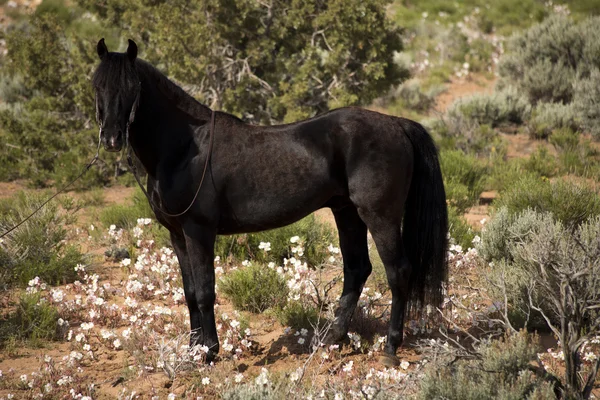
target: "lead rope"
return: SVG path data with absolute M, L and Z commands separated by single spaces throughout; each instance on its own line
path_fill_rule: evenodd
M 166 216 L 171 217 L 177 217 L 183 215 L 191 209 L 197 198 L 204 181 L 209 163 L 212 152 L 214 135 L 215 117 L 215 112 L 211 110 L 211 116 L 209 128 L 209 143 L 208 152 L 204 166 L 200 182 L 192 200 L 185 210 L 179 213 L 173 214 L 165 211 L 151 199 L 147 191 L 138 178 L 136 169 L 131 157 L 131 146 L 129 143 L 129 126 L 133 121 L 139 100 L 139 91 L 132 109 L 126 131 L 127 161 L 133 175 L 137 183 L 150 203 L 159 211 Z
M 14 226 L 0 235 L 0 239 L 3 238 L 23 224 L 27 221 L 40 210 L 48 203 L 57 196 L 65 191 L 79 179 L 94 165 L 98 158 L 101 144 L 101 136 L 99 132 L 99 135 L 97 151 L 94 157 L 81 172 L 80 174 L 45 201 L 36 209 L 29 215 L 24 219 Z

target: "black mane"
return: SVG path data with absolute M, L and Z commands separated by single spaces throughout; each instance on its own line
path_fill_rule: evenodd
M 143 91 L 144 84 L 149 85 L 160 93 L 167 99 L 170 104 L 174 105 L 193 119 L 201 121 L 207 121 L 210 117 L 211 110 L 186 92 L 179 86 L 170 80 L 161 72 L 146 61 L 139 59 L 135 59 L 135 66 L 129 61 L 126 53 L 108 53 L 106 59 L 101 62 L 94 74 L 92 80 L 93 85 L 98 89 L 107 88 L 133 88 L 141 81 Z

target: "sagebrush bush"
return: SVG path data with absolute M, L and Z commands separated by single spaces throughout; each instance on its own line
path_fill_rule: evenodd
M 600 39 L 600 34 L 596 28 L 598 24 L 598 17 L 589 18 L 579 23 L 568 17 L 561 15 L 554 15 L 524 32 L 517 34 L 511 38 L 506 55 L 502 58 L 499 67 L 502 84 L 514 85 L 527 96 L 534 105 L 540 102 L 557 102 L 568 103 L 572 101 L 574 92 L 573 83 L 579 74 L 587 76 L 597 63 L 599 52 L 597 45 Z
M 527 124 L 530 135 L 534 138 L 539 139 L 549 138 L 554 130 L 561 129 L 569 129 L 576 131 L 579 129 L 580 125 L 577 113 L 573 104 L 553 103 L 539 103 L 534 109 Z
M 441 91 L 439 88 L 435 87 L 426 91 L 423 91 L 419 82 L 414 81 L 410 81 L 404 83 L 393 91 L 390 96 L 392 100 L 396 101 L 396 107 L 421 112 L 426 112 L 435 105 L 435 98 Z
M 488 291 L 495 300 L 503 303 L 506 295 L 508 306 L 508 317 L 512 324 L 519 327 L 526 326 L 545 327 L 546 323 L 540 314 L 531 310 L 529 294 L 547 315 L 556 316 L 552 309 L 553 303 L 543 299 L 538 291 L 528 292 L 532 281 L 536 276 L 535 262 L 549 262 L 553 265 L 571 266 L 576 270 L 584 266 L 580 259 L 584 258 L 575 241 L 586 242 L 583 235 L 588 231 L 590 225 L 600 228 L 597 216 L 590 216 L 574 230 L 555 218 L 552 213 L 535 211 L 531 209 L 511 214 L 507 208 L 501 208 L 484 228 L 478 248 L 479 253 L 485 260 L 493 262 L 493 266 L 489 271 L 487 284 Z M 530 258 L 531 247 L 535 245 L 537 250 L 553 255 Z
M 312 214 L 299 221 L 284 227 L 263 232 L 217 237 L 214 253 L 224 259 L 231 257 L 239 261 L 249 259 L 266 263 L 272 261 L 280 264 L 284 258 L 290 258 L 293 254 L 290 247 L 297 245 L 291 243 L 290 239 L 295 236 L 299 236 L 304 252 L 303 258 L 312 266 L 320 265 L 329 255 L 327 248 L 330 244 L 337 244 L 337 236 L 334 229 L 329 224 L 318 219 L 316 215 Z M 261 242 L 270 243 L 271 250 L 266 252 L 258 248 Z
M 219 281 L 218 286 L 219 292 L 221 293 L 231 301 L 236 309 L 250 311 L 255 313 L 259 313 L 271 308 L 283 308 L 287 302 L 288 287 L 285 278 L 272 269 L 262 264 L 254 263 L 251 265 L 234 270 L 230 272 Z
M 577 80 L 574 84 L 575 99 L 574 100 L 574 109 L 578 114 L 584 129 L 592 134 L 596 140 L 600 140 L 600 70 L 596 67 L 591 72 L 589 77 Z
M 530 124 L 530 132 L 536 137 L 545 137 L 555 128 L 585 129 L 596 137 L 600 136 L 598 102 L 600 95 L 600 72 L 598 68 L 600 33 L 597 28 L 600 18 L 596 16 L 578 22 L 564 15 L 554 15 L 524 32 L 514 35 L 508 45 L 508 50 L 501 60 L 498 68 L 501 78 L 498 87 L 514 86 L 527 97 L 532 104 L 537 105 Z M 539 103 L 555 103 L 546 105 L 539 105 Z
M 501 303 L 501 309 L 507 308 L 509 321 L 514 326 L 542 327 L 549 328 L 560 341 L 565 361 L 565 371 L 561 390 L 566 398 L 589 398 L 598 370 L 584 366 L 581 356 L 585 343 L 600 334 L 598 305 L 600 301 L 600 240 L 600 216 L 592 216 L 577 226 L 566 226 L 553 218 L 552 214 L 529 210 L 512 216 L 504 208 L 483 232 L 480 254 L 494 262 L 487 280 L 488 290 L 495 304 Z
M 11 341 L 26 341 L 31 345 L 37 346 L 48 340 L 55 340 L 60 338 L 58 322 L 59 316 L 57 309 L 42 298 L 39 293 L 25 293 L 20 296 L 18 305 L 15 311 L 6 317 L 4 321 L 0 319 L 0 348 L 5 343 Z
M 493 129 L 503 124 L 521 124 L 528 119 L 531 111 L 531 106 L 528 101 L 524 98 L 514 88 L 510 87 L 501 91 L 497 91 L 492 94 L 475 95 L 471 97 L 461 99 L 454 103 L 447 111 L 449 115 L 462 115 L 469 120 L 475 121 L 480 124 L 490 125 Z
M 479 254 L 487 261 L 492 261 L 496 262 L 501 260 L 512 261 L 513 259 L 512 253 L 513 247 L 516 243 L 527 241 L 532 234 L 539 229 L 540 226 L 554 222 L 552 214 L 548 213 L 537 212 L 531 209 L 515 212 L 510 212 L 507 207 L 502 207 L 497 211 L 486 225 L 482 231 L 482 239 L 478 247 Z
M 501 154 L 505 152 L 505 146 L 498 132 L 487 124 L 481 125 L 476 121 L 468 118 L 460 113 L 447 113 L 442 118 L 426 121 L 424 123 L 435 138 L 440 148 L 451 150 L 461 150 L 466 153 L 487 156 Z
M 526 177 L 519 180 L 510 188 L 502 194 L 495 204 L 498 208 L 506 207 L 509 213 L 515 214 L 530 208 L 536 211 L 552 213 L 555 219 L 567 226 L 577 226 L 592 216 L 600 215 L 600 196 L 593 190 L 585 185 L 566 180 L 558 180 L 553 182 L 543 179 Z
M 475 350 L 481 358 L 468 360 L 460 360 L 444 365 L 433 363 L 426 368 L 425 374 L 420 386 L 419 399 L 478 400 L 507 399 L 534 399 L 538 400 L 555 399 L 552 385 L 534 374 L 528 365 L 537 359 L 537 338 L 533 337 L 525 332 L 507 336 L 502 340 L 483 341 Z
M 44 281 L 51 284 L 70 282 L 74 280 L 76 276 L 74 269 L 76 265 L 83 262 L 84 257 L 76 246 L 66 244 L 67 232 L 64 225 L 72 220 L 65 211 L 60 209 L 56 203 L 51 202 L 44 207 L 31 217 L 27 222 L 4 238 L 0 245 L 0 257 L 5 260 L 0 266 L 1 274 L 8 278 L 4 283 L 9 286 L 16 284 L 26 286 L 28 281 L 37 275 Z M 0 201 L 0 230 L 4 231 L 20 222 L 41 204 L 47 195 L 20 192 L 16 197 Z
M 455 150 L 440 152 L 440 164 L 443 176 L 446 194 L 449 204 L 457 208 L 460 212 L 464 212 L 468 208 L 476 203 L 484 188 L 485 176 L 488 170 L 486 164 L 472 155 L 465 154 L 461 151 Z

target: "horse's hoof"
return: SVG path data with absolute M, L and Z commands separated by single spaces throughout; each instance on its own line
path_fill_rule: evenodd
M 383 353 L 378 358 L 379 363 L 388 368 L 391 368 L 396 367 L 400 365 L 400 361 L 398 357 L 394 355 Z
M 344 337 L 344 335 L 342 335 L 336 332 L 330 331 L 326 336 L 323 342 L 324 344 L 329 345 L 339 344 L 343 341 Z

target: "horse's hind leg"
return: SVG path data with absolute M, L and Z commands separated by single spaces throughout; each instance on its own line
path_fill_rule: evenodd
M 359 209 L 360 216 L 366 223 L 371 233 L 381 259 L 384 264 L 388 281 L 392 294 L 392 301 L 391 314 L 387 342 L 384 350 L 387 356 L 380 358 L 382 362 L 389 366 L 399 364 L 396 355 L 396 351 L 403 339 L 403 326 L 409 287 L 409 281 L 412 268 L 406 255 L 402 240 L 400 221 L 398 217 L 388 217 L 370 210 Z
M 350 205 L 341 209 L 333 211 L 339 234 L 339 238 L 344 266 L 344 275 L 343 290 L 336 313 L 335 321 L 327 337 L 328 342 L 338 342 L 346 337 L 351 319 L 354 312 L 363 287 L 372 269 L 368 254 L 367 239 L 367 227 L 358 214 L 356 207 Z

